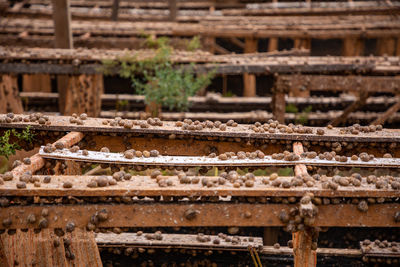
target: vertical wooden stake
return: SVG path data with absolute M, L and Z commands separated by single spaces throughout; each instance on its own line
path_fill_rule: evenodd
M 270 52 L 278 50 L 278 45 L 279 39 L 275 37 L 271 37 L 269 38 L 268 51 Z
M 396 49 L 396 41 L 394 38 L 390 38 L 379 38 L 377 41 L 377 55 L 381 56 L 386 55 L 391 56 L 395 55 Z
M 244 89 L 243 96 L 248 97 L 252 97 L 256 96 L 256 78 L 254 74 L 252 74 L 244 73 L 243 77 L 244 85 Z M 258 39 L 252 38 L 246 38 L 245 40 L 245 44 L 244 53 L 252 53 L 257 52 L 258 48 Z
M 302 231 L 294 232 L 292 236 L 293 240 L 294 266 L 295 267 L 315 267 L 317 262 L 317 254 L 315 250 L 312 250 L 312 234 L 307 230 Z M 307 174 L 307 169 L 305 165 L 301 164 L 297 164 L 294 171 L 296 176 L 300 176 L 306 174 Z M 298 155 L 304 152 L 303 145 L 299 142 L 295 142 L 293 145 L 293 152 Z
M 268 246 L 272 246 L 276 243 L 278 242 L 279 227 L 264 227 L 263 236 L 263 245 Z
M 286 105 L 285 100 L 285 93 L 283 92 L 275 91 L 273 92 L 272 101 L 272 111 L 275 119 L 280 123 L 285 123 L 285 109 Z
M 169 0 L 169 20 L 172 21 L 176 21 L 177 17 L 178 8 L 177 7 L 177 0 Z
M 342 51 L 342 55 L 345 56 L 361 56 L 363 53 L 364 47 L 364 43 L 362 39 L 358 38 L 352 38 L 348 37 L 348 38 L 343 39 Z
M 118 0 L 113 0 L 112 10 L 112 14 L 111 17 L 112 21 L 116 21 L 118 20 L 119 4 L 120 1 Z

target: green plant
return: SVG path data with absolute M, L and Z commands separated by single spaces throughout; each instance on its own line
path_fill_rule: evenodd
M 193 95 L 199 90 L 209 85 L 214 75 L 214 70 L 204 75 L 196 75 L 193 71 L 193 64 L 188 66 L 184 65 L 174 64 L 171 59 L 172 47 L 168 45 L 168 39 L 159 39 L 155 40 L 151 39 L 150 44 L 155 49 L 155 53 L 154 57 L 138 60 L 136 55 L 126 55 L 116 60 L 107 60 L 103 61 L 103 71 L 106 75 L 113 73 L 113 70 L 118 69 L 118 73 L 121 77 L 130 79 L 137 93 L 144 95 L 146 104 L 149 105 L 154 103 L 160 106 L 167 106 L 170 110 L 175 109 L 182 111 L 186 111 L 189 105 L 188 97 Z
M 20 133 L 19 133 L 14 129 L 5 131 L 3 135 L 1 136 L 0 137 L 0 156 L 4 156 L 8 159 L 10 155 L 16 154 L 16 150 L 21 149 L 20 144 L 19 146 L 18 142 L 23 141 L 24 141 L 31 144 L 33 142 L 35 134 L 33 134 L 30 130 L 30 126 L 27 127 L 27 128 Z M 17 138 L 17 142 L 16 142 L 10 143 L 10 138 L 11 134 Z
M 298 113 L 299 111 L 296 105 L 295 105 L 291 103 L 287 105 L 286 104 L 285 111 L 288 113 Z
M 298 117 L 297 117 L 295 122 L 301 124 L 306 124 L 308 121 L 308 116 L 309 114 L 312 110 L 312 106 L 310 105 L 308 106 L 304 109 L 302 111 L 299 115 L 298 113 Z
M 200 38 L 199 36 L 195 36 L 189 41 L 188 42 L 186 48 L 186 50 L 190 51 L 194 51 L 202 48 L 201 41 L 200 43 Z
M 127 100 L 118 100 L 116 103 L 116 110 L 119 111 L 127 107 L 129 103 L 129 101 Z

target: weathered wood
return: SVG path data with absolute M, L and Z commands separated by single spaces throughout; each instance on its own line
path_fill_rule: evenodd
M 244 85 L 244 89 L 243 96 L 248 97 L 252 97 L 256 96 L 256 79 L 255 75 L 245 73 L 243 76 Z M 244 53 L 252 53 L 257 52 L 258 48 L 258 39 L 250 38 L 246 38 L 245 40 L 245 44 Z
M 18 89 L 17 76 L 4 74 L 0 76 L 0 113 L 14 112 L 15 113 L 23 113 L 23 108 L 21 100 Z
M 299 49 L 311 49 L 311 39 L 302 38 L 298 38 L 294 40 L 294 48 Z
M 397 102 L 392 106 L 384 113 L 380 115 L 377 119 L 372 122 L 372 124 L 378 125 L 379 124 L 383 125 L 390 117 L 400 109 L 400 96 L 397 96 L 396 98 Z
M 50 75 L 46 74 L 26 74 L 24 75 L 23 76 L 22 87 L 22 91 L 27 92 L 52 92 Z
M 364 43 L 362 39 L 358 38 L 345 38 L 344 40 L 343 38 L 342 55 L 345 56 L 361 56 L 363 55 Z
M 97 225 L 101 227 L 168 227 L 207 226 L 222 227 L 226 226 L 249 227 L 258 227 L 281 226 L 285 225 L 279 219 L 279 213 L 283 210 L 287 211 L 296 205 L 280 204 L 214 203 L 207 202 L 203 203 L 158 203 L 144 202 L 125 204 L 48 205 L 34 206 L 11 206 L 3 208 L 0 214 L 0 221 L 10 218 L 13 222 L 9 228 L 19 229 L 30 228 L 38 228 L 37 224 L 28 224 L 26 219 L 29 214 L 34 214 L 37 218 L 41 218 L 41 211 L 45 208 L 49 210 L 48 222 L 50 228 L 65 228 L 67 222 L 73 221 L 78 229 L 86 226 L 92 215 L 101 210 L 105 209 L 110 219 Z M 350 204 L 330 205 L 321 205 L 315 221 L 315 226 L 326 227 L 399 227 L 400 223 L 391 219 L 400 208 L 400 203 L 390 203 L 370 205 L 367 212 L 358 211 L 357 205 Z M 192 220 L 185 219 L 184 214 L 189 209 L 198 210 L 198 215 Z M 249 212 L 252 217 L 244 216 L 244 212 Z M 4 225 L 0 224 L 0 229 L 5 229 Z
M 178 10 L 177 1 L 178 0 L 168 0 L 169 4 L 169 20 L 172 21 L 176 21 L 177 17 Z
M 69 0 L 52 0 L 53 8 L 54 31 L 55 33 L 55 48 L 65 48 L 69 49 L 73 48 L 72 33 L 70 23 L 71 19 L 69 3 Z
M 350 114 L 351 113 L 359 109 L 366 104 L 369 94 L 367 93 L 361 93 L 359 99 L 358 99 L 345 109 L 340 116 L 329 122 L 329 124 L 333 126 L 337 126 L 345 122 Z M 394 110 L 395 113 L 398 110 Z
M 379 55 L 383 56 L 384 55 L 391 56 L 396 54 L 396 39 L 392 37 L 393 38 L 379 38 L 377 41 L 376 50 L 376 54 Z
M 103 81 L 103 76 L 99 74 L 95 75 L 80 75 L 78 76 L 74 75 L 69 77 L 68 88 L 66 91 L 66 96 L 64 99 L 60 99 L 60 102 L 64 102 L 64 110 L 61 110 L 63 114 L 70 115 L 73 113 L 81 114 L 82 113 L 86 113 L 90 116 L 96 117 L 100 115 L 101 107 L 101 96 L 104 90 Z
M 63 238 L 57 237 L 51 229 L 44 229 L 38 234 L 34 233 L 34 229 L 29 229 L 26 233 L 19 230 L 13 235 L 4 234 L 0 236 L 1 241 L 5 245 L 7 257 L 9 261 L 15 263 L 11 266 L 58 266 L 62 267 L 83 266 L 88 266 L 101 267 L 102 263 L 93 232 L 86 232 L 85 230 L 77 229 L 71 233 L 66 233 L 65 238 L 71 240 L 71 244 L 68 248 L 64 243 Z M 74 260 L 66 258 L 66 249 L 76 255 Z M 54 246 L 55 239 L 61 243 L 58 247 Z
M 275 91 L 273 92 L 272 101 L 272 107 L 274 118 L 279 121 L 277 122 L 284 123 L 285 121 L 285 110 L 286 106 L 285 97 L 285 92 Z
M 166 187 L 160 187 L 156 179 L 146 176 L 137 175 L 132 177 L 131 181 L 119 181 L 117 185 L 104 187 L 90 188 L 87 185 L 94 179 L 99 177 L 85 174 L 76 176 L 68 175 L 53 175 L 50 184 L 41 183 L 41 187 L 35 187 L 33 183 L 28 183 L 26 189 L 17 189 L 18 178 L 8 182 L 1 186 L 0 191 L 0 196 L 17 196 L 66 197 L 70 196 L 79 197 L 86 197 L 125 196 L 130 197 L 139 196 L 148 197 L 167 196 L 182 197 L 221 196 L 244 197 L 269 197 L 302 197 L 306 192 L 313 193 L 315 197 L 336 198 L 396 198 L 400 197 L 400 191 L 391 188 L 385 189 L 376 189 L 375 185 L 371 185 L 363 182 L 360 187 L 351 187 L 339 186 L 338 190 L 321 189 L 322 183 L 318 181 L 315 182 L 315 186 L 311 187 L 304 186 L 287 189 L 274 187 L 270 184 L 266 185 L 261 181 L 270 177 L 265 176 L 257 176 L 252 187 L 244 187 L 236 188 L 230 183 L 211 188 L 205 187 L 200 183 L 194 184 L 182 184 L 177 176 L 160 176 L 159 179 L 167 179 L 171 181 L 173 185 Z M 73 184 L 73 188 L 66 190 L 62 187 L 65 181 L 69 181 Z M 204 178 L 214 182 L 219 177 L 211 176 L 199 176 L 200 181 Z M 279 177 L 280 182 L 291 181 L 293 177 L 289 176 L 287 177 Z M 35 175 L 41 182 L 45 176 L 41 175 Z
M 317 254 L 315 250 L 312 250 L 312 235 L 309 229 L 306 228 L 304 231 L 299 231 L 292 234 L 293 243 L 294 265 L 296 267 L 315 267 L 317 263 Z M 294 171 L 296 176 L 302 176 L 308 174 L 307 167 L 303 164 L 297 164 Z M 295 142 L 293 145 L 293 152 L 299 155 L 304 152 L 303 145 L 299 142 Z
M 278 243 L 279 232 L 279 228 L 275 227 L 265 227 L 263 230 L 263 245 L 266 246 L 272 246 L 276 243 Z
M 278 50 L 278 46 L 279 38 L 275 37 L 270 37 L 269 40 L 268 47 L 268 51 L 274 51 Z
M 111 20 L 116 21 L 118 20 L 118 16 L 119 10 L 120 0 L 113 0 L 112 11 Z

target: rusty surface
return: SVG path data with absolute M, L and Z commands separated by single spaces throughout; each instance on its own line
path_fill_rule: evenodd
M 159 196 L 219 196 L 223 197 L 230 196 L 275 197 L 288 197 L 292 196 L 299 197 L 303 196 L 305 192 L 311 192 L 317 197 L 347 197 L 351 198 L 364 197 L 375 197 L 395 198 L 400 197 L 400 191 L 392 189 L 376 189 L 374 185 L 370 185 L 363 182 L 360 187 L 350 187 L 341 186 L 336 190 L 322 189 L 321 183 L 317 181 L 314 187 L 308 187 L 276 188 L 269 184 L 263 184 L 262 180 L 267 177 L 257 176 L 254 182 L 254 187 L 245 187 L 235 188 L 232 184 L 228 182 L 224 185 L 220 185 L 209 188 L 200 183 L 194 184 L 181 184 L 177 176 L 160 176 L 161 179 L 167 179 L 171 181 L 173 185 L 168 187 L 160 187 L 155 179 L 153 179 L 148 176 L 133 176 L 130 181 L 120 181 L 117 185 L 105 187 L 93 188 L 86 187 L 92 179 L 96 179 L 99 176 L 59 176 L 55 175 L 51 177 L 51 183 L 41 183 L 41 187 L 36 187 L 32 184 L 28 183 L 26 189 L 16 189 L 17 179 L 7 182 L 0 186 L 0 196 L 62 196 L 66 197 L 71 196 L 79 197 L 86 196 L 148 196 L 152 197 Z M 71 182 L 74 186 L 70 189 L 62 188 L 65 181 Z M 205 178 L 211 181 L 217 180 L 219 177 L 200 176 L 200 181 Z M 282 181 L 289 181 L 294 177 L 279 177 L 278 179 Z M 42 181 L 45 176 L 34 175 Z
M 12 206 L 1 209 L 0 221 L 10 218 L 13 222 L 9 228 L 34 228 L 38 225 L 27 223 L 28 214 L 34 214 L 39 219 L 43 208 L 47 208 L 49 212 L 48 222 L 50 228 L 64 228 L 67 222 L 72 221 L 78 227 L 85 227 L 95 213 L 104 209 L 108 211 L 109 219 L 100 223 L 97 227 L 167 227 L 190 226 L 235 226 L 239 227 L 252 226 L 260 227 L 273 226 L 284 226 L 277 216 L 282 209 L 287 210 L 294 205 L 276 204 L 222 204 L 212 203 L 194 204 L 182 202 L 178 204 L 142 203 L 126 205 L 120 204 L 111 205 L 107 204 L 101 205 L 92 204 L 84 205 L 70 205 L 56 206 L 52 205 L 32 206 Z M 356 205 L 346 204 L 319 206 L 319 213 L 316 218 L 315 226 L 330 227 L 399 227 L 400 222 L 395 222 L 393 218 L 395 212 L 400 210 L 400 204 L 392 203 L 388 204 L 378 204 L 370 206 L 367 212 L 362 212 L 358 210 Z M 184 214 L 189 208 L 198 211 L 197 217 L 191 220 L 185 219 Z M 244 216 L 247 211 L 251 216 Z M 4 225 L 0 225 L 0 229 L 4 229 Z

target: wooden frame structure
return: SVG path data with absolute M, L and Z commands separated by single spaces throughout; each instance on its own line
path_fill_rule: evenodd
M 219 129 L 186 131 L 171 122 L 162 122 L 162 126 L 140 127 L 147 121 L 137 121 L 130 127 L 105 125 L 113 120 L 86 118 L 80 126 L 69 122 L 72 117 L 51 116 L 45 119 L 48 123 L 42 124 L 35 121 L 23 122 L 28 115 L 1 115 L 0 129 L 23 129 L 29 126 L 38 137 L 53 138 L 54 153 L 41 151 L 30 158 L 30 164 L 22 164 L 13 169 L 11 181 L 7 178 L 0 187 L 2 202 L 0 217 L 0 228 L 7 231 L 1 235 L 3 262 L 34 260 L 42 264 L 50 264 L 50 260 L 66 263 L 93 264 L 101 265 L 97 251 L 93 254 L 77 253 L 78 245 L 96 251 L 94 236 L 85 229 L 95 216 L 102 213 L 101 221 L 95 223 L 95 227 L 103 228 L 128 227 L 225 226 L 289 227 L 283 214 L 290 214 L 290 210 L 297 207 L 300 213 L 310 211 L 304 198 L 312 193 L 312 198 L 339 199 L 375 199 L 375 204 L 369 204 L 367 210 L 361 210 L 357 204 L 347 200 L 339 205 L 314 202 L 318 211 L 313 215 L 302 215 L 306 226 L 305 230 L 295 230 L 293 237 L 295 266 L 316 266 L 316 253 L 312 244 L 315 240 L 313 232 L 314 227 L 400 227 L 397 214 L 400 210 L 398 200 L 400 192 L 395 183 L 398 178 L 389 181 L 390 185 L 382 188 L 362 178 L 359 187 L 341 184 L 335 189 L 325 188 L 322 181 L 315 180 L 307 173 L 314 170 L 312 160 L 302 159 L 304 152 L 312 148 L 324 152 L 336 142 L 349 144 L 358 143 L 357 150 L 375 154 L 376 158 L 366 162 L 368 167 L 381 168 L 386 161 L 397 174 L 400 166 L 399 154 L 392 148 L 400 142 L 398 130 L 379 130 L 374 132 L 355 134 L 342 134 L 347 128 L 307 128 L 306 133 L 259 133 L 250 125 L 229 126 L 225 132 Z M 156 179 L 149 176 L 133 176 L 129 180 L 121 179 L 116 184 L 103 187 L 88 187 L 89 183 L 100 176 L 81 175 L 82 165 L 67 155 L 80 155 L 85 148 L 89 150 L 82 163 L 98 162 L 99 157 L 119 170 L 122 166 L 112 160 L 112 152 L 93 152 L 106 144 L 114 152 L 122 152 L 130 143 L 134 145 L 134 149 L 141 151 L 159 148 L 161 155 L 143 164 L 146 169 L 153 160 L 158 167 L 177 167 L 178 161 L 185 168 L 204 161 L 210 148 L 217 153 L 260 150 L 268 155 L 282 151 L 282 147 L 292 147 L 294 154 L 300 155 L 300 160 L 284 162 L 294 167 L 294 177 L 278 177 L 280 185 L 276 186 L 271 177 L 256 177 L 251 185 L 237 186 L 227 181 L 223 184 L 213 183 L 218 177 L 200 176 L 197 181 L 187 185 L 176 176 L 161 176 Z M 46 248 L 44 254 L 27 257 L 20 253 L 10 251 L 15 238 L 19 239 L 28 250 L 38 241 Z M 232 169 L 232 162 L 208 157 L 211 166 Z M 311 187 L 290 185 L 297 177 L 309 177 L 314 182 Z M 331 160 L 333 166 L 364 166 L 360 160 L 349 159 L 344 162 Z M 32 178 L 39 186 L 26 181 L 25 188 L 19 185 L 25 178 L 28 170 L 32 173 Z M 145 158 L 138 157 L 130 160 L 127 166 L 140 166 Z M 355 149 L 344 146 L 340 156 L 356 153 Z M 256 160 L 247 159 L 246 166 L 257 168 Z M 115 203 L 102 202 L 100 198 L 109 196 Z M 226 196 L 238 199 L 238 203 L 222 200 Z M 80 151 L 69 152 L 68 148 L 78 144 Z M 190 151 L 185 149 L 190 139 L 195 140 Z M 159 182 L 165 179 L 170 181 L 167 187 L 160 186 Z M 270 158 L 264 155 L 262 167 L 267 166 Z M 382 158 L 383 153 L 392 153 L 393 159 Z M 270 253 L 271 247 L 266 246 L 259 253 Z M 216 201 L 204 202 L 200 199 L 216 197 Z M 292 197 L 294 202 L 285 203 L 280 200 Z M 328 177 L 331 184 L 339 178 Z M 234 166 L 241 166 L 240 160 L 235 160 Z M 211 187 L 203 183 L 204 178 L 211 183 Z M 320 168 L 328 167 L 329 163 L 321 163 Z M 15 229 L 31 229 L 26 232 L 17 230 L 14 236 Z M 145 196 L 154 200 L 140 201 Z M 189 197 L 189 202 L 178 200 Z M 168 156 L 175 158 L 177 162 L 169 160 Z M 289 188 L 280 186 L 288 182 Z M 277 122 L 269 122 L 270 128 Z M 384 197 L 384 203 L 376 200 Z M 56 137 L 69 132 L 60 139 Z M 180 136 L 172 140 L 171 135 Z M 324 130 L 324 135 L 316 134 Z M 313 223 L 309 224 L 307 220 L 312 219 Z M 349 255 L 361 254 L 346 252 Z M 272 179 L 266 184 L 265 179 Z M 160 201 L 160 196 L 166 199 Z

